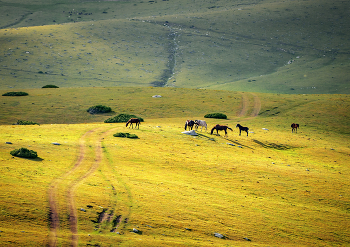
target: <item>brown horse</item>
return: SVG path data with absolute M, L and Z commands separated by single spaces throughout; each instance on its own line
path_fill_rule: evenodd
M 211 134 L 213 134 L 214 129 L 215 130 L 217 131 L 217 135 L 219 135 L 218 132 L 220 130 L 224 130 L 225 132 L 225 136 L 227 136 L 227 129 L 232 130 L 230 131 L 234 131 L 229 127 L 224 125 L 220 125 L 218 124 L 214 126 L 211 130 Z
M 295 129 L 295 132 L 297 132 L 297 128 L 299 128 L 299 124 L 292 123 L 291 126 L 292 130 L 292 134 Z
M 133 123 L 137 124 L 136 125 L 135 129 L 137 126 L 139 129 L 140 121 L 138 118 L 133 118 L 129 119 L 129 120 L 126 124 L 126 128 L 129 124 L 129 122 L 132 128 L 133 128 Z

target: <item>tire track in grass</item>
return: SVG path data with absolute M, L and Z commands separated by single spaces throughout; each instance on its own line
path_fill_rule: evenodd
M 124 181 L 122 180 L 113 166 L 113 161 L 102 143 L 105 136 L 115 129 L 111 129 L 100 132 L 98 140 L 89 136 L 98 129 L 94 129 L 87 132 L 79 139 L 79 154 L 76 162 L 72 169 L 62 176 L 54 180 L 49 187 L 49 194 L 50 216 L 50 226 L 49 247 L 55 247 L 59 245 L 57 240 L 59 228 L 59 213 L 57 193 L 58 187 L 71 177 L 77 169 L 87 163 L 86 169 L 89 165 L 89 169 L 83 174 L 73 180 L 66 188 L 66 201 L 69 217 L 69 221 L 71 236 L 71 246 L 78 246 L 79 239 L 78 234 L 78 216 L 75 201 L 75 192 L 81 183 L 92 174 L 101 166 L 101 170 L 104 176 L 104 179 L 110 183 L 113 191 L 113 196 L 112 211 L 114 213 L 107 218 L 109 222 L 113 221 L 113 226 L 111 231 L 116 231 L 117 228 L 124 229 L 127 223 L 131 213 L 132 202 L 132 198 L 130 190 Z M 128 206 L 123 210 L 122 214 L 116 213 L 118 204 L 117 199 L 116 183 L 120 184 L 127 194 L 126 202 L 123 202 Z M 94 162 L 88 161 L 86 155 L 87 149 L 86 140 L 95 141 L 94 150 Z M 101 165 L 104 158 L 104 151 L 107 157 L 107 162 L 105 166 Z M 117 182 L 112 175 L 113 173 L 117 178 Z
M 102 146 L 101 142 L 103 137 L 99 137 L 101 138 L 97 140 L 95 144 L 95 154 L 94 161 L 89 170 L 84 174 L 74 181 L 70 186 L 67 193 L 67 200 L 69 211 L 69 221 L 72 237 L 71 241 L 71 246 L 78 246 L 79 237 L 78 236 L 78 220 L 77 211 L 74 198 L 77 187 L 88 177 L 95 172 L 100 165 L 102 158 Z M 83 152 L 85 155 L 86 150 L 83 150 Z M 86 149 L 85 145 L 84 148 Z M 84 155 L 83 157 L 84 160 Z
M 48 193 L 49 201 L 49 209 L 50 207 L 49 214 L 50 227 L 49 242 L 49 247 L 53 247 L 57 246 L 57 239 L 59 228 L 59 212 L 57 194 L 58 186 L 78 168 L 82 163 L 84 159 L 86 150 L 85 143 L 85 139 L 95 130 L 90 130 L 85 133 L 79 140 L 79 155 L 77 160 L 72 169 L 70 170 L 62 176 L 56 179 L 50 184 Z
M 245 117 L 250 109 L 249 97 L 248 97 L 247 93 L 241 92 L 240 93 L 242 97 L 242 106 L 238 115 L 238 117 Z M 254 93 L 249 93 L 253 96 L 254 102 L 253 108 L 251 112 L 250 117 L 248 117 L 248 119 L 252 117 L 257 117 L 260 111 L 261 107 L 261 102 L 259 96 Z
M 254 93 L 250 93 L 253 95 L 254 99 L 254 103 L 253 110 L 251 114 L 251 117 L 257 117 L 260 111 L 261 107 L 261 103 L 260 98 Z
M 129 187 L 122 178 L 120 174 L 116 170 L 113 166 L 114 163 L 112 157 L 111 157 L 107 148 L 104 148 L 103 151 L 107 160 L 105 169 L 103 169 L 103 173 L 107 180 L 111 185 L 113 192 L 113 194 L 121 200 L 121 194 L 118 195 L 118 192 L 114 189 L 118 186 L 115 184 L 119 184 L 126 193 L 126 198 L 124 198 L 124 203 L 126 206 L 126 208 L 117 214 L 113 215 L 113 224 L 112 229 L 109 230 L 112 232 L 117 232 L 117 229 L 125 230 L 125 228 L 130 218 L 132 210 L 133 203 L 133 199 L 131 191 Z M 115 206 L 114 204 L 113 212 L 116 213 L 117 206 L 120 204 L 117 200 Z

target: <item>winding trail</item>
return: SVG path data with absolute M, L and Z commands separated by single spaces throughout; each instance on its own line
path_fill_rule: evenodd
M 240 117 L 245 117 L 248 119 L 253 117 L 253 118 L 258 116 L 259 113 L 261 108 L 261 102 L 259 96 L 254 93 L 246 93 L 240 92 L 240 93 L 242 97 L 242 105 L 240 111 L 237 116 Z M 254 104 L 252 110 L 250 106 L 250 100 L 248 94 L 252 95 L 254 100 Z M 251 109 L 251 113 L 249 116 L 250 117 L 246 117 L 247 114 Z
M 93 131 L 94 130 L 91 130 L 87 132 L 80 138 L 79 143 L 79 155 L 77 160 L 75 164 L 72 169 L 62 176 L 54 180 L 49 187 L 48 196 L 49 194 L 49 201 L 50 213 L 49 217 L 50 221 L 50 225 L 49 246 L 53 247 L 57 246 L 57 238 L 59 227 L 59 214 L 57 194 L 58 187 L 62 182 L 64 180 L 74 172 L 82 163 L 85 157 L 86 148 L 85 145 L 85 140 L 89 134 L 90 135 Z
M 116 222 L 109 231 L 115 231 L 118 227 L 124 228 L 131 214 L 132 200 L 132 195 L 127 185 L 119 175 L 116 181 L 112 174 L 117 175 L 112 157 L 106 158 L 104 152 L 108 155 L 107 149 L 103 147 L 103 139 L 116 129 L 114 128 L 107 129 L 102 127 L 87 131 L 79 140 L 79 151 L 77 160 L 71 170 L 67 172 L 60 177 L 53 180 L 48 189 L 50 230 L 48 246 L 53 247 L 59 246 L 58 239 L 60 222 L 59 217 L 60 211 L 58 207 L 59 203 L 66 203 L 71 236 L 70 245 L 75 247 L 79 245 L 78 212 L 75 201 L 75 195 L 78 188 L 89 176 L 93 174 L 99 169 L 103 175 L 103 179 L 111 185 L 114 203 L 111 206 L 111 213 L 106 215 L 100 223 L 101 225 L 105 221 L 112 222 Z M 126 205 L 128 205 L 125 210 L 117 212 L 117 192 L 115 189 L 119 183 L 119 188 L 127 190 Z M 58 194 L 59 190 L 65 191 L 65 199 L 58 198 Z M 93 147 L 92 153 L 87 154 L 89 147 Z M 123 216 L 125 222 L 121 222 Z
M 75 195 L 75 191 L 79 185 L 85 179 L 91 175 L 99 166 L 102 159 L 102 153 L 101 142 L 102 138 L 101 138 L 96 142 L 95 151 L 95 160 L 94 162 L 88 171 L 73 182 L 70 186 L 68 190 L 67 196 L 67 200 L 69 209 L 69 219 L 70 227 L 72 235 L 72 241 L 71 246 L 78 246 L 78 220 L 74 197 Z M 83 155 L 80 155 L 80 157 L 84 158 L 85 150 L 82 151 Z

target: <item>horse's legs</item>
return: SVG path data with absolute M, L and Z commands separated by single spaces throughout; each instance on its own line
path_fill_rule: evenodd
M 241 136 L 241 130 L 240 128 L 239 136 Z

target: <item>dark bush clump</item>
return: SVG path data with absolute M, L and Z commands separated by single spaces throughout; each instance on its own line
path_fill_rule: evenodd
M 23 120 L 18 120 L 16 124 L 19 125 L 41 125 L 35 122 Z
M 129 138 L 134 138 L 134 139 L 138 138 L 138 136 L 134 134 L 126 133 L 120 133 L 120 132 L 115 134 L 112 136 L 117 137 L 121 137 L 126 138 L 124 137 Z
M 3 96 L 26 96 L 29 94 L 25 92 L 8 92 L 2 95 Z
M 212 118 L 223 119 L 227 119 L 227 116 L 225 114 L 219 113 L 209 113 L 211 114 L 207 114 L 203 117 L 208 118 Z
M 145 121 L 141 118 L 131 114 L 120 114 L 116 116 L 108 119 L 103 122 L 108 123 L 114 123 L 125 122 L 129 122 L 127 121 L 131 118 L 138 118 L 140 121 L 141 122 Z
M 91 114 L 106 113 L 110 112 L 113 110 L 110 107 L 101 105 L 98 105 L 91 107 L 86 111 L 89 112 Z
M 43 88 L 60 88 L 58 86 L 49 84 L 42 87 Z
M 13 156 L 25 158 L 31 158 L 33 159 L 38 157 L 37 152 L 33 151 L 34 150 L 29 150 L 26 148 L 19 148 L 21 149 L 17 149 L 10 152 L 11 155 Z

